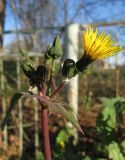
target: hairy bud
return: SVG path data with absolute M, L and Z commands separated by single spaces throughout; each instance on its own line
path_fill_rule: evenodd
M 59 36 L 56 36 L 53 42 L 53 44 L 48 46 L 47 49 L 45 56 L 46 59 L 56 59 L 60 57 L 61 57 L 62 53 L 61 44 L 60 45 L 60 40 Z
M 35 73 L 35 69 L 31 61 L 30 60 L 26 60 L 22 65 L 23 66 L 21 66 L 24 73 L 29 79 L 33 77 Z
M 67 59 L 66 61 L 65 59 L 62 70 L 62 75 L 67 78 L 71 78 L 75 76 L 76 76 L 77 72 L 76 65 L 75 61 L 71 59 Z

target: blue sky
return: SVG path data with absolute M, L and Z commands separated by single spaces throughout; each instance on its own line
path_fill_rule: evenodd
M 83 0 L 82 1 L 81 5 L 85 8 L 83 9 L 82 9 L 73 21 L 75 23 L 81 23 L 79 24 L 85 23 L 89 23 L 107 21 L 121 21 L 125 19 L 125 0 Z M 117 39 L 118 39 L 121 45 L 124 46 L 125 42 L 125 27 L 100 27 L 100 30 L 104 30 L 110 33 Z M 16 29 L 15 22 L 16 24 L 15 18 L 10 7 L 11 6 L 7 6 L 6 10 L 5 29 L 6 30 L 12 30 Z M 79 4 L 80 1 L 69 0 L 68 11 L 68 20 L 70 21 L 74 15 L 77 8 L 78 8 Z M 11 34 L 9 34 L 4 36 L 4 43 L 5 45 L 15 40 L 16 36 Z M 61 14 L 63 18 L 63 10 L 58 9 L 57 13 L 60 17 L 60 13 Z M 59 18 L 59 25 L 62 25 L 63 23 L 61 18 Z M 60 3 L 63 1 L 59 0 L 54 0 L 54 1 L 56 5 L 59 1 Z M 108 3 L 105 3 L 106 2 Z M 19 26 L 18 27 L 19 29 Z
M 5 23 L 5 30 L 10 30 L 15 28 L 15 19 L 12 11 L 9 5 L 8 7 L 7 5 L 5 15 L 6 16 Z M 10 43 L 11 42 L 15 40 L 15 36 L 11 34 L 7 34 L 5 35 L 4 36 L 4 43 L 5 45 Z
M 73 21 L 75 23 L 89 23 L 107 21 L 120 21 L 125 19 L 125 0 L 101 0 L 97 2 L 96 4 L 97 0 L 82 0 L 82 1 L 81 5 L 84 7 L 76 17 Z M 15 18 L 9 5 L 8 5 L 6 9 L 5 29 L 5 30 L 14 29 L 16 28 L 15 23 Z M 70 21 L 74 15 L 77 8 L 80 1 L 79 0 L 77 1 L 78 4 L 74 4 L 76 3 L 76 1 L 72 0 L 69 0 L 68 11 L 68 20 Z M 106 30 L 112 30 L 112 33 L 114 30 L 114 34 L 116 32 L 119 34 L 121 34 L 122 30 L 124 30 L 124 28 L 122 27 L 107 27 Z M 4 40 L 5 44 L 9 43 L 10 39 L 11 38 L 11 40 L 14 38 L 12 35 L 6 35 L 4 38 Z M 60 16 L 61 13 L 63 17 L 63 10 L 61 11 L 60 12 L 60 8 L 57 13 Z M 62 26 L 62 18 L 58 18 L 60 19 L 60 22 L 59 22 Z M 58 0 L 54 0 L 55 4 L 59 2 Z M 60 2 L 61 4 L 61 0 L 60 0 Z M 123 39 L 124 41 L 125 39 L 125 38 Z M 103 29 L 105 29 L 104 27 Z M 108 3 L 105 3 L 106 2 Z
M 20 27 L 20 26 L 17 19 L 13 13 L 12 9 L 9 3 L 7 3 L 5 14 L 5 18 L 6 16 L 5 21 L 5 27 L 4 25 L 5 31 L 6 31 L 19 29 Z M 4 45 L 6 45 L 16 40 L 16 35 L 14 34 L 5 34 L 4 37 Z

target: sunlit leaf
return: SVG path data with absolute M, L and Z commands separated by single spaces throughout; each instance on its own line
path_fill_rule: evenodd
M 97 116 L 96 125 L 97 133 L 101 138 L 101 142 L 103 145 L 104 146 L 108 146 L 106 145 L 112 144 L 113 140 L 115 143 L 116 139 L 116 133 L 117 129 L 122 126 L 122 121 L 123 113 L 125 112 L 124 101 L 125 103 L 125 98 L 123 97 L 118 97 L 112 98 L 102 97 L 100 99 L 103 105 L 103 109 L 99 115 Z M 121 129 L 121 127 L 120 130 L 120 134 L 123 135 Z M 110 145 L 112 146 L 110 147 L 114 146 L 113 147 L 117 145 Z
M 121 152 L 117 143 L 115 142 L 111 142 L 113 143 L 109 144 L 108 149 L 109 154 L 109 158 L 115 160 L 124 160 L 124 158 Z
M 37 154 L 37 160 L 44 160 L 44 154 L 40 151 L 38 151 Z
M 118 102 L 125 102 L 125 98 L 123 97 L 118 97 L 120 96 L 113 98 L 108 99 L 110 98 L 105 97 L 101 97 L 99 98 L 106 108 L 107 107 L 113 107 L 111 106 L 115 107 L 113 106 Z
M 125 140 L 123 140 L 120 145 L 121 149 L 123 154 L 125 155 Z
M 104 106 L 102 113 L 100 114 L 99 115 L 97 119 L 97 128 L 98 132 L 103 132 L 103 134 L 105 129 L 105 132 L 112 131 L 113 128 L 114 130 L 118 123 L 120 124 L 121 121 L 118 119 L 121 119 L 123 111 L 125 110 L 123 106 L 122 105 L 123 102 L 125 102 L 125 98 L 122 97 L 110 98 L 111 99 L 104 97 L 100 98 L 99 98 L 102 102 Z
M 62 129 L 58 134 L 56 138 L 56 144 L 60 146 L 61 148 L 65 148 L 65 144 L 68 138 L 67 132 L 66 129 Z
M 64 118 L 72 123 L 72 125 L 78 129 L 78 130 L 84 134 L 80 125 L 77 119 L 73 113 L 69 110 L 66 108 L 65 107 L 63 104 L 54 102 L 49 102 L 49 111 L 51 112 L 58 113 L 62 115 L 63 115 Z

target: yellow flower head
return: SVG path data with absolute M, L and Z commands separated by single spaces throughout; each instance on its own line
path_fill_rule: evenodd
M 100 34 L 99 35 L 97 29 L 95 30 L 91 27 L 90 27 L 86 29 L 87 30 L 83 32 L 83 38 L 84 50 L 84 54 L 82 58 L 76 63 L 76 67 L 77 67 L 79 71 L 83 71 L 86 67 L 89 64 L 96 60 L 99 60 L 113 55 L 117 52 L 121 50 L 120 46 L 116 44 L 118 43 L 112 40 L 111 35 L 108 35 L 104 32 L 103 32 Z
M 84 33 L 83 31 L 83 40 L 85 52 L 86 56 L 88 56 L 92 58 L 92 60 L 96 60 L 108 57 L 108 56 L 115 55 L 113 54 L 121 50 L 119 45 L 117 45 L 117 43 L 113 41 L 110 35 L 106 35 L 105 31 L 100 34 L 98 34 L 97 28 L 95 32 L 91 26 L 89 29 L 88 27 Z

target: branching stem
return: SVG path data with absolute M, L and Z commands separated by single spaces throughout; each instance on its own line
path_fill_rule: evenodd
M 48 119 L 49 115 L 48 114 L 48 110 L 46 106 L 43 106 L 45 105 L 41 103 L 41 109 L 42 107 L 41 114 L 41 123 L 43 138 L 44 154 L 44 156 L 45 160 L 52 160 L 51 153 L 50 141 L 49 136 L 49 132 Z M 68 82 L 68 80 L 64 80 L 52 94 L 50 97 L 50 98 L 54 98 L 64 87 Z M 39 94 L 40 96 L 44 96 L 44 93 L 41 91 L 39 91 Z
M 58 87 L 52 94 L 50 97 L 50 98 L 54 98 L 58 93 L 59 95 L 59 93 L 69 81 L 69 79 L 68 81 L 67 79 L 63 81 Z
M 41 125 L 42 129 L 43 139 L 44 152 L 44 156 L 45 160 L 52 160 L 51 153 L 50 143 L 49 134 L 48 118 L 48 109 L 44 107 L 44 104 L 41 104 L 41 109 L 42 107 L 41 114 Z M 43 96 L 42 92 L 39 92 L 40 96 Z

